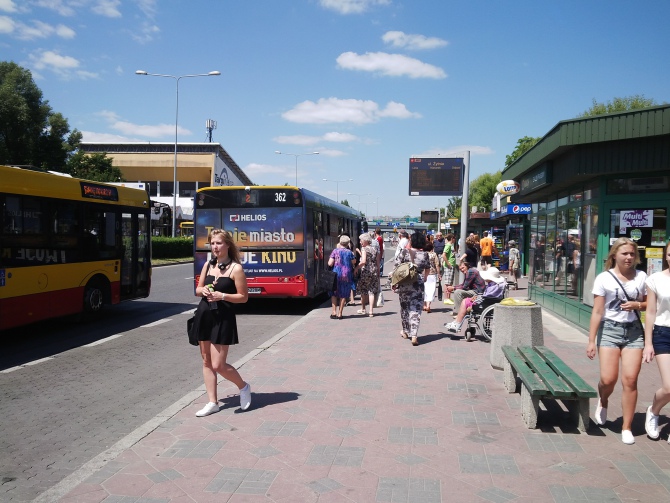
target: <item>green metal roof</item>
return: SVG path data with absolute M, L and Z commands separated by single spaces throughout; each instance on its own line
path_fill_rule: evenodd
M 605 142 L 647 138 L 670 134 L 670 105 L 662 105 L 642 109 L 606 114 L 595 116 L 561 121 L 544 136 L 539 142 L 507 168 L 503 172 L 503 179 L 517 179 L 521 175 L 546 162 L 562 155 L 567 151 L 578 146 Z

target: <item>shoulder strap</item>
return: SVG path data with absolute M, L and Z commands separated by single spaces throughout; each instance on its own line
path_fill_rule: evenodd
M 621 288 L 625 296 L 628 301 L 632 301 L 631 300 L 622 284 L 615 274 L 612 273 L 611 270 L 606 271 L 612 276 Z M 641 325 L 642 325 L 641 318 L 637 310 L 633 310 L 637 318 Z M 637 271 L 636 274 L 637 276 Z

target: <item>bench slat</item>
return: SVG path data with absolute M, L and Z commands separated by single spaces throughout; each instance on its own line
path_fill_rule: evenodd
M 579 397 L 588 398 L 594 398 L 598 396 L 597 391 L 587 383 L 552 351 L 548 347 L 542 346 L 536 346 L 534 349 L 547 363 L 574 391 Z
M 517 349 L 511 346 L 502 346 L 502 350 L 512 367 L 516 370 L 519 377 L 526 387 L 532 396 L 541 396 L 546 395 L 549 391 L 545 384 L 540 380 L 528 365 L 526 361 L 519 353 Z
M 546 385 L 551 394 L 556 397 L 568 397 L 573 395 L 573 391 L 551 368 L 539 354 L 535 352 L 531 346 L 523 346 L 518 348 L 519 351 L 538 376 Z

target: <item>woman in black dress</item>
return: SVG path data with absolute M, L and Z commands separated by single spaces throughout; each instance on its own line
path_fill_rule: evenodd
M 200 417 L 220 411 L 217 396 L 217 373 L 237 386 L 240 391 L 240 405 L 242 410 L 247 410 L 251 402 L 251 393 L 249 384 L 244 381 L 236 369 L 226 362 L 229 346 L 238 343 L 238 336 L 235 313 L 231 304 L 244 303 L 248 301 L 248 291 L 246 277 L 240 261 L 239 251 L 230 234 L 221 229 L 213 229 L 209 236 L 212 258 L 203 267 L 195 294 L 203 298 L 196 311 L 193 329 L 198 335 L 199 345 L 203 362 L 203 375 L 209 402 L 195 414 Z

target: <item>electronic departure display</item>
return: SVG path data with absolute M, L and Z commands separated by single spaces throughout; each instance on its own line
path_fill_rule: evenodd
M 409 196 L 461 196 L 463 189 L 463 178 L 464 162 L 463 158 L 410 158 L 409 163 Z

